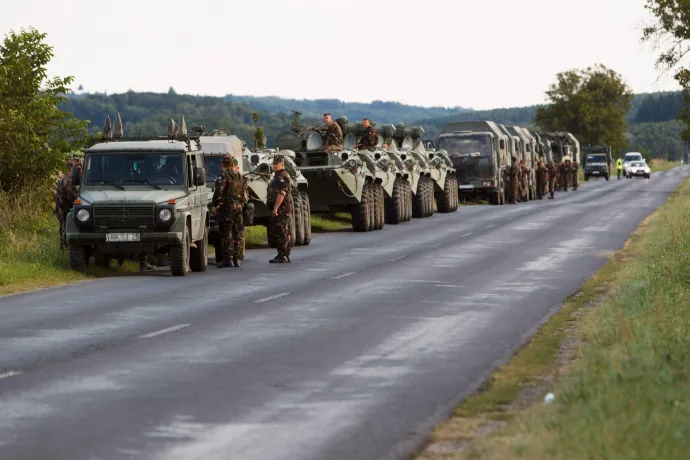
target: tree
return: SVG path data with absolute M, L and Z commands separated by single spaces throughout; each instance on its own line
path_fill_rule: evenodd
M 300 138 L 302 137 L 303 133 L 303 129 L 301 123 L 301 116 L 302 112 L 294 110 L 292 111 L 293 115 L 291 126 L 291 131 L 294 132 L 300 136 Z
M 625 134 L 627 127 L 626 115 L 631 108 L 633 93 L 618 73 L 599 64 L 583 70 L 572 70 L 558 74 L 556 83 L 551 85 L 547 93 L 550 105 L 536 109 L 534 120 L 539 127 L 547 131 L 569 131 L 580 141 L 581 145 L 600 145 L 605 143 L 617 150 L 625 146 Z
M 258 126 L 255 131 L 254 136 L 254 140 L 256 149 L 264 149 L 266 146 L 266 138 L 264 130 L 262 126 Z M 252 117 L 252 121 L 257 125 L 259 121 L 259 115 L 257 112 L 253 112 Z
M 684 59 L 690 50 L 690 6 L 687 0 L 647 0 L 645 7 L 653 16 L 655 22 L 644 28 L 642 38 L 644 42 L 656 41 L 656 46 L 661 52 L 656 61 L 657 68 L 666 71 L 676 69 L 674 77 L 683 89 L 684 101 L 690 104 L 690 69 L 683 65 Z M 678 114 L 677 119 L 687 125 L 681 135 L 684 140 L 690 141 L 690 113 L 686 104 Z
M 65 100 L 74 77 L 48 79 L 46 67 L 53 56 L 53 48 L 43 42 L 46 36 L 33 29 L 17 33 L 13 31 L 6 35 L 0 47 L 0 187 L 6 192 L 16 192 L 27 186 L 32 187 L 49 184 L 56 172 L 63 169 L 67 153 L 77 149 L 85 143 L 87 122 L 78 121 L 71 113 L 59 110 L 58 104 Z
M 173 87 L 171 86 L 168 91 L 168 95 L 175 95 L 176 93 Z

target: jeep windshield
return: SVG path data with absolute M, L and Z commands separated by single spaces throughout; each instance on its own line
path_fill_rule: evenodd
M 607 159 L 606 155 L 588 155 L 586 158 L 586 162 L 587 164 L 594 163 L 607 163 Z
M 462 184 L 472 180 L 493 180 L 492 165 L 492 141 L 490 137 L 486 135 L 470 136 L 452 136 L 441 136 L 438 142 L 438 149 L 446 151 L 451 159 L 457 175 L 458 181 Z
M 183 158 L 181 154 L 138 153 L 128 153 L 114 152 L 112 153 L 98 153 L 90 154 L 86 157 L 82 184 L 89 186 L 110 185 L 121 189 L 136 188 L 140 189 L 147 188 L 165 189 L 174 188 L 179 188 L 185 185 Z
M 204 155 L 204 162 L 207 179 L 208 186 L 213 187 L 221 174 L 221 163 L 222 155 Z

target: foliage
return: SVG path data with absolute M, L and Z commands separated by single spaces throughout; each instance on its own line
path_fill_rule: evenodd
M 546 94 L 550 102 L 549 106 L 538 108 L 535 114 L 535 123 L 546 131 L 568 131 L 577 137 L 581 144 L 601 145 L 605 143 L 617 150 L 625 146 L 625 134 L 627 126 L 625 116 L 631 107 L 633 94 L 620 75 L 602 65 L 598 65 L 582 70 L 571 70 L 557 74 L 557 82 L 551 85 Z
M 303 133 L 303 128 L 301 124 L 301 116 L 302 112 L 294 110 L 292 110 L 293 116 L 292 122 L 291 125 L 291 131 L 299 135 L 301 139 Z
M 663 159 L 670 161 L 678 161 L 683 158 L 688 149 L 688 145 L 681 139 L 680 135 L 683 130 L 683 124 L 676 120 L 660 123 L 645 123 L 634 125 L 629 128 L 628 144 L 625 151 L 649 151 L 650 157 Z
M 690 103 L 690 69 L 684 65 L 684 59 L 690 50 L 690 6 L 687 0 L 647 0 L 645 7 L 654 18 L 655 22 L 644 28 L 642 38 L 646 42 L 655 41 L 660 53 L 657 59 L 657 67 L 666 71 L 675 69 L 675 78 L 683 89 L 685 103 Z M 690 141 L 690 112 L 686 104 L 678 115 L 678 120 L 684 122 L 686 127 L 682 134 L 683 139 Z
M 266 146 L 266 139 L 264 130 L 262 126 L 258 126 L 255 131 L 254 136 L 254 141 L 256 149 L 264 149 Z M 255 112 L 252 115 L 252 120 L 256 125 L 260 121 L 259 113 Z
M 17 33 L 13 31 L 6 35 L 0 49 L 0 189 L 9 192 L 18 192 L 24 187 L 49 182 L 57 170 L 64 168 L 65 153 L 78 148 L 85 141 L 86 123 L 75 118 L 71 113 L 62 111 L 57 107 L 65 98 L 73 77 L 47 79 L 47 66 L 53 56 L 53 48 L 43 42 L 47 35 L 30 28 Z
M 678 115 L 686 105 L 684 101 L 682 92 L 665 92 L 647 95 L 644 97 L 635 97 L 640 101 L 636 108 L 634 116 L 629 120 L 635 123 L 664 122 L 676 119 Z

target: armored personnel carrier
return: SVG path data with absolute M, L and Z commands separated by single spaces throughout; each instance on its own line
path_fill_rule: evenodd
M 143 254 L 170 253 L 170 270 L 174 276 L 183 276 L 192 271 L 205 271 L 207 267 L 207 247 L 209 223 L 208 193 L 199 136 L 189 135 L 183 116 L 179 126 L 171 119 L 167 137 L 125 138 L 119 113 L 113 130 L 108 116 L 100 139 L 91 138 L 91 145 L 84 153 L 84 169 L 73 168 L 72 185 L 80 187 L 80 195 L 66 219 L 66 239 L 68 246 L 70 268 L 84 272 L 92 255 L 97 264 L 108 266 L 111 259 L 122 259 Z
M 385 222 L 384 213 L 385 208 L 383 187 L 377 177 L 377 165 L 369 154 L 346 148 L 337 153 L 330 153 L 325 150 L 324 140 L 320 132 L 312 131 L 305 140 L 298 133 L 287 131 L 276 136 L 275 145 L 279 151 L 289 150 L 296 153 L 295 162 L 309 184 L 311 210 L 317 212 L 336 212 L 341 211 L 350 212 L 352 216 L 352 226 L 355 231 L 363 232 L 382 229 Z
M 435 143 L 438 149 L 446 151 L 455 168 L 460 196 L 474 196 L 487 198 L 491 204 L 505 204 L 504 170 L 511 163 L 508 155 L 510 138 L 492 121 L 467 121 L 450 123 L 444 126 Z

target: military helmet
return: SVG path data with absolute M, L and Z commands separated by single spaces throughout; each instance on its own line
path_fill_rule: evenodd
M 273 160 L 273 164 L 278 164 L 283 163 L 284 165 L 284 159 L 282 155 L 276 155 Z
M 221 164 L 224 166 L 238 166 L 239 164 L 238 160 L 230 155 L 225 155 L 222 157 Z

